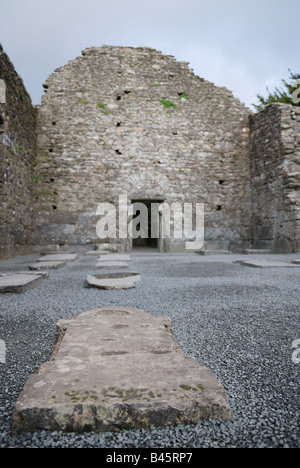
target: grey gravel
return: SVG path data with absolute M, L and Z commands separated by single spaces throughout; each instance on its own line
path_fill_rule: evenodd
M 300 337 L 300 269 L 279 268 L 253 269 L 231 263 L 241 255 L 228 255 L 200 256 L 196 254 L 162 254 L 142 252 L 131 254 L 130 267 L 141 273 L 142 281 L 132 290 L 108 291 L 84 288 L 86 275 L 93 272 L 95 259 L 82 253 L 76 261 L 60 270 L 52 270 L 49 278 L 39 287 L 21 295 L 13 294 L 0 295 L 0 337 L 6 344 L 6 363 L 0 365 L 0 447 L 55 448 L 195 448 L 300 448 L 300 392 L 299 385 L 300 365 L 292 361 L 292 342 Z M 77 434 L 45 431 L 13 437 L 11 433 L 11 421 L 13 406 L 28 377 L 50 358 L 55 342 L 56 323 L 59 319 L 70 318 L 80 312 L 108 305 L 119 305 L 139 308 L 155 315 L 167 315 L 173 320 L 174 334 L 184 351 L 212 370 L 226 389 L 232 412 L 232 420 L 226 423 L 212 420 L 201 422 L 194 426 L 182 426 L 101 434 L 91 433 Z M 39 255 L 28 255 L 0 262 L 0 272 L 27 270 L 28 265 L 35 262 Z M 289 262 L 300 256 L 295 255 L 264 255 L 262 259 Z

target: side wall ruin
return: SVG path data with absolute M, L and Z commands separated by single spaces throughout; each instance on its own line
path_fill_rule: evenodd
M 19 253 L 25 253 L 33 243 L 34 219 L 34 192 L 35 188 L 34 173 L 34 167 L 36 160 L 36 109 L 32 106 L 31 99 L 27 92 L 21 79 L 15 70 L 7 55 L 0 44 L 0 78 L 5 89 L 5 99 L 0 104 L 0 259 Z
M 275 252 L 285 252 L 300 251 L 300 107 L 284 104 L 270 104 L 257 114 L 251 117 L 251 132 L 250 136 L 251 158 L 252 202 L 253 230 L 253 247 L 258 248 L 270 248 Z

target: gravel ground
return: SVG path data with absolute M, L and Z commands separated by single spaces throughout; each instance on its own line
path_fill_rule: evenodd
M 197 254 L 161 254 L 140 252 L 131 254 L 130 270 L 142 273 L 142 282 L 134 289 L 123 291 L 105 291 L 84 288 L 85 276 L 93 271 L 97 258 L 81 254 L 78 260 L 59 270 L 50 270 L 50 278 L 39 287 L 24 294 L 1 294 L 0 299 L 0 339 L 6 341 L 6 364 L 0 364 L 0 448 L 12 447 L 45 448 L 49 447 L 142 448 L 218 448 L 300 447 L 300 398 L 299 381 L 300 365 L 292 361 L 292 342 L 300 337 L 300 267 L 293 269 L 285 268 L 255 269 L 231 263 L 234 259 L 251 256 L 225 255 L 201 256 Z M 182 426 L 101 434 L 92 433 L 78 434 L 45 431 L 13 437 L 11 433 L 11 417 L 14 404 L 27 379 L 41 364 L 49 359 L 55 343 L 56 324 L 59 319 L 71 317 L 80 312 L 110 305 L 119 305 L 139 308 L 155 315 L 167 315 L 173 320 L 174 334 L 184 351 L 212 370 L 226 390 L 232 411 L 232 421 L 225 422 L 209 420 L 193 426 Z M 18 257 L 0 262 L 0 272 L 27 270 L 28 265 L 38 258 L 38 254 Z M 250 257 L 281 261 L 289 261 L 300 256 L 300 255 L 254 256 Z

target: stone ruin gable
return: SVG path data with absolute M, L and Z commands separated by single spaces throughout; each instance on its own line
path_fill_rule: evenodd
M 0 78 L 5 89 L 5 97 L 0 104 L 0 259 L 19 253 L 26 253 L 33 240 L 34 218 L 33 206 L 34 182 L 34 166 L 36 162 L 36 109 L 32 106 L 31 99 L 26 90 L 22 80 L 15 70 L 7 55 L 0 44 Z
M 224 248 L 237 245 L 248 246 L 251 233 L 251 207 L 249 141 L 249 110 L 225 88 L 220 88 L 194 74 L 186 62 L 179 62 L 173 57 L 149 48 L 104 47 L 84 49 L 83 55 L 56 70 L 45 83 L 45 91 L 39 111 L 38 136 L 39 163 L 37 169 L 38 183 L 36 189 L 38 217 L 36 241 L 40 243 L 77 243 L 100 242 L 96 235 L 96 208 L 99 202 L 117 202 L 119 194 L 127 194 L 130 200 L 143 199 L 206 203 L 206 241 L 209 248 Z
M 253 234 L 254 246 L 271 248 L 278 252 L 285 252 L 300 251 L 300 108 L 285 104 L 270 104 L 251 118 L 251 150 L 252 172 L 253 220 Z

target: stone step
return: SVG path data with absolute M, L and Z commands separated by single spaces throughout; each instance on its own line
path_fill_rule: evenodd
M 199 420 L 212 419 L 221 419 L 225 421 L 230 420 L 230 410 L 224 388 L 211 371 L 202 365 L 194 358 L 185 354 L 173 337 L 171 320 L 167 317 L 156 317 L 141 310 L 115 306 L 88 311 L 80 314 L 69 321 L 58 321 L 58 341 L 50 361 L 42 365 L 38 371 L 29 378 L 15 405 L 13 415 L 13 434 L 46 430 L 52 431 L 79 432 L 93 431 L 97 432 L 114 431 L 132 428 L 144 428 L 182 424 L 196 424 Z

